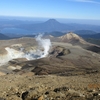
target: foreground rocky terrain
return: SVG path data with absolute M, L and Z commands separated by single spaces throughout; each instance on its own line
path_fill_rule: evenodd
M 0 86 L 1 84 L 0 91 L 0 100 L 99 100 L 100 98 L 100 92 L 99 87 L 100 89 L 100 74 L 98 73 L 87 74 L 83 75 L 67 76 L 48 75 L 36 76 L 31 72 L 27 73 L 21 74 L 11 74 L 3 76 L 0 77 L 0 82 L 1 80 Z
M 100 56 L 99 52 L 93 52 L 92 50 L 88 50 L 82 46 L 81 45 L 83 44 L 87 46 L 94 46 L 99 48 L 99 46 L 85 42 L 83 39 L 78 37 L 74 35 L 74 39 L 70 38 L 67 34 L 67 37 L 69 37 L 68 41 L 64 43 L 64 41 L 57 42 L 52 42 L 52 46 L 50 48 L 48 56 L 44 57 L 40 59 L 30 60 L 25 59 L 27 58 L 20 58 L 12 59 L 0 66 L 0 100 L 99 100 L 100 98 Z M 13 51 L 17 54 L 15 55 L 19 54 L 19 52 L 20 48 L 24 47 L 24 51 L 23 52 L 27 53 L 31 50 L 32 51 L 36 50 L 38 48 L 37 43 L 35 39 L 29 38 L 22 38 L 20 39 L 8 40 L 4 41 L 0 41 L 1 45 L 1 55 L 2 59 L 7 57 L 7 52 L 5 49 L 6 46 L 18 51 Z M 77 42 L 76 41 L 75 39 L 79 39 L 77 45 L 73 45 Z M 62 36 L 61 40 L 66 39 L 65 35 L 64 38 Z M 43 48 L 40 48 L 41 51 L 43 51 Z M 71 36 L 73 35 L 71 32 Z

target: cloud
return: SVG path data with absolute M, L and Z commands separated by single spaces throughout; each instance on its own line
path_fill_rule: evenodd
M 92 0 L 71 0 L 69 1 L 80 2 L 84 2 L 89 3 L 100 4 L 100 2 L 99 2 L 95 0 L 96 1 Z

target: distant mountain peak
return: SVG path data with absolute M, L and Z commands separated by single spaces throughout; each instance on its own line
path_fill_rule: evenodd
M 54 23 L 52 24 L 56 23 L 60 23 L 55 19 L 50 19 L 45 22 L 46 23 Z
M 54 19 L 50 19 L 47 21 L 51 21 L 54 22 L 58 20 Z

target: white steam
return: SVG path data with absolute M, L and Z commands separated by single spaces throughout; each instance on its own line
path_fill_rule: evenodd
M 24 48 L 22 47 L 21 46 L 19 51 L 18 51 L 12 48 L 8 47 L 5 48 L 6 52 L 7 50 L 7 55 L 2 59 L 0 59 L 1 64 L 0 65 L 1 65 L 13 59 L 22 58 L 26 58 L 28 60 L 33 60 L 42 58 L 47 56 L 48 55 L 51 44 L 51 43 L 50 39 L 43 39 L 42 36 L 44 35 L 40 34 L 36 37 L 36 41 L 38 42 L 38 48 L 35 50 L 30 50 L 26 52 L 24 52 Z
M 8 52 L 7 53 L 6 55 L 0 55 L 0 65 L 3 65 L 9 61 L 13 59 L 20 58 L 22 58 L 24 55 L 24 53 L 20 51 L 18 51 L 12 48 L 8 47 L 7 47 L 4 49 Z
M 40 56 L 42 57 L 46 57 L 48 54 L 51 44 L 51 43 L 50 39 L 42 39 L 42 36 L 44 35 L 40 34 L 36 37 L 36 41 L 38 42 L 39 46 L 43 47 L 44 51 L 43 50 L 43 55 Z
M 22 58 L 24 54 L 22 51 L 18 51 L 8 47 L 4 48 L 7 50 L 9 58 L 10 59 Z
M 40 35 L 36 36 L 36 40 L 38 43 L 38 49 L 35 51 L 30 50 L 26 55 L 25 53 L 25 58 L 28 60 L 33 60 L 42 58 L 47 56 L 49 52 L 50 46 L 51 48 L 51 43 L 50 39 L 44 39 L 42 38 L 43 34 L 38 34 Z M 41 49 L 42 49 L 42 50 L 41 51 Z

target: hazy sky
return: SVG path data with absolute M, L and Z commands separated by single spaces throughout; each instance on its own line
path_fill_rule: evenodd
M 58 18 L 66 18 L 83 19 L 93 19 L 100 20 L 100 0 L 0 0 L 0 15 L 7 16 L 19 16 L 36 17 L 41 17 Z

